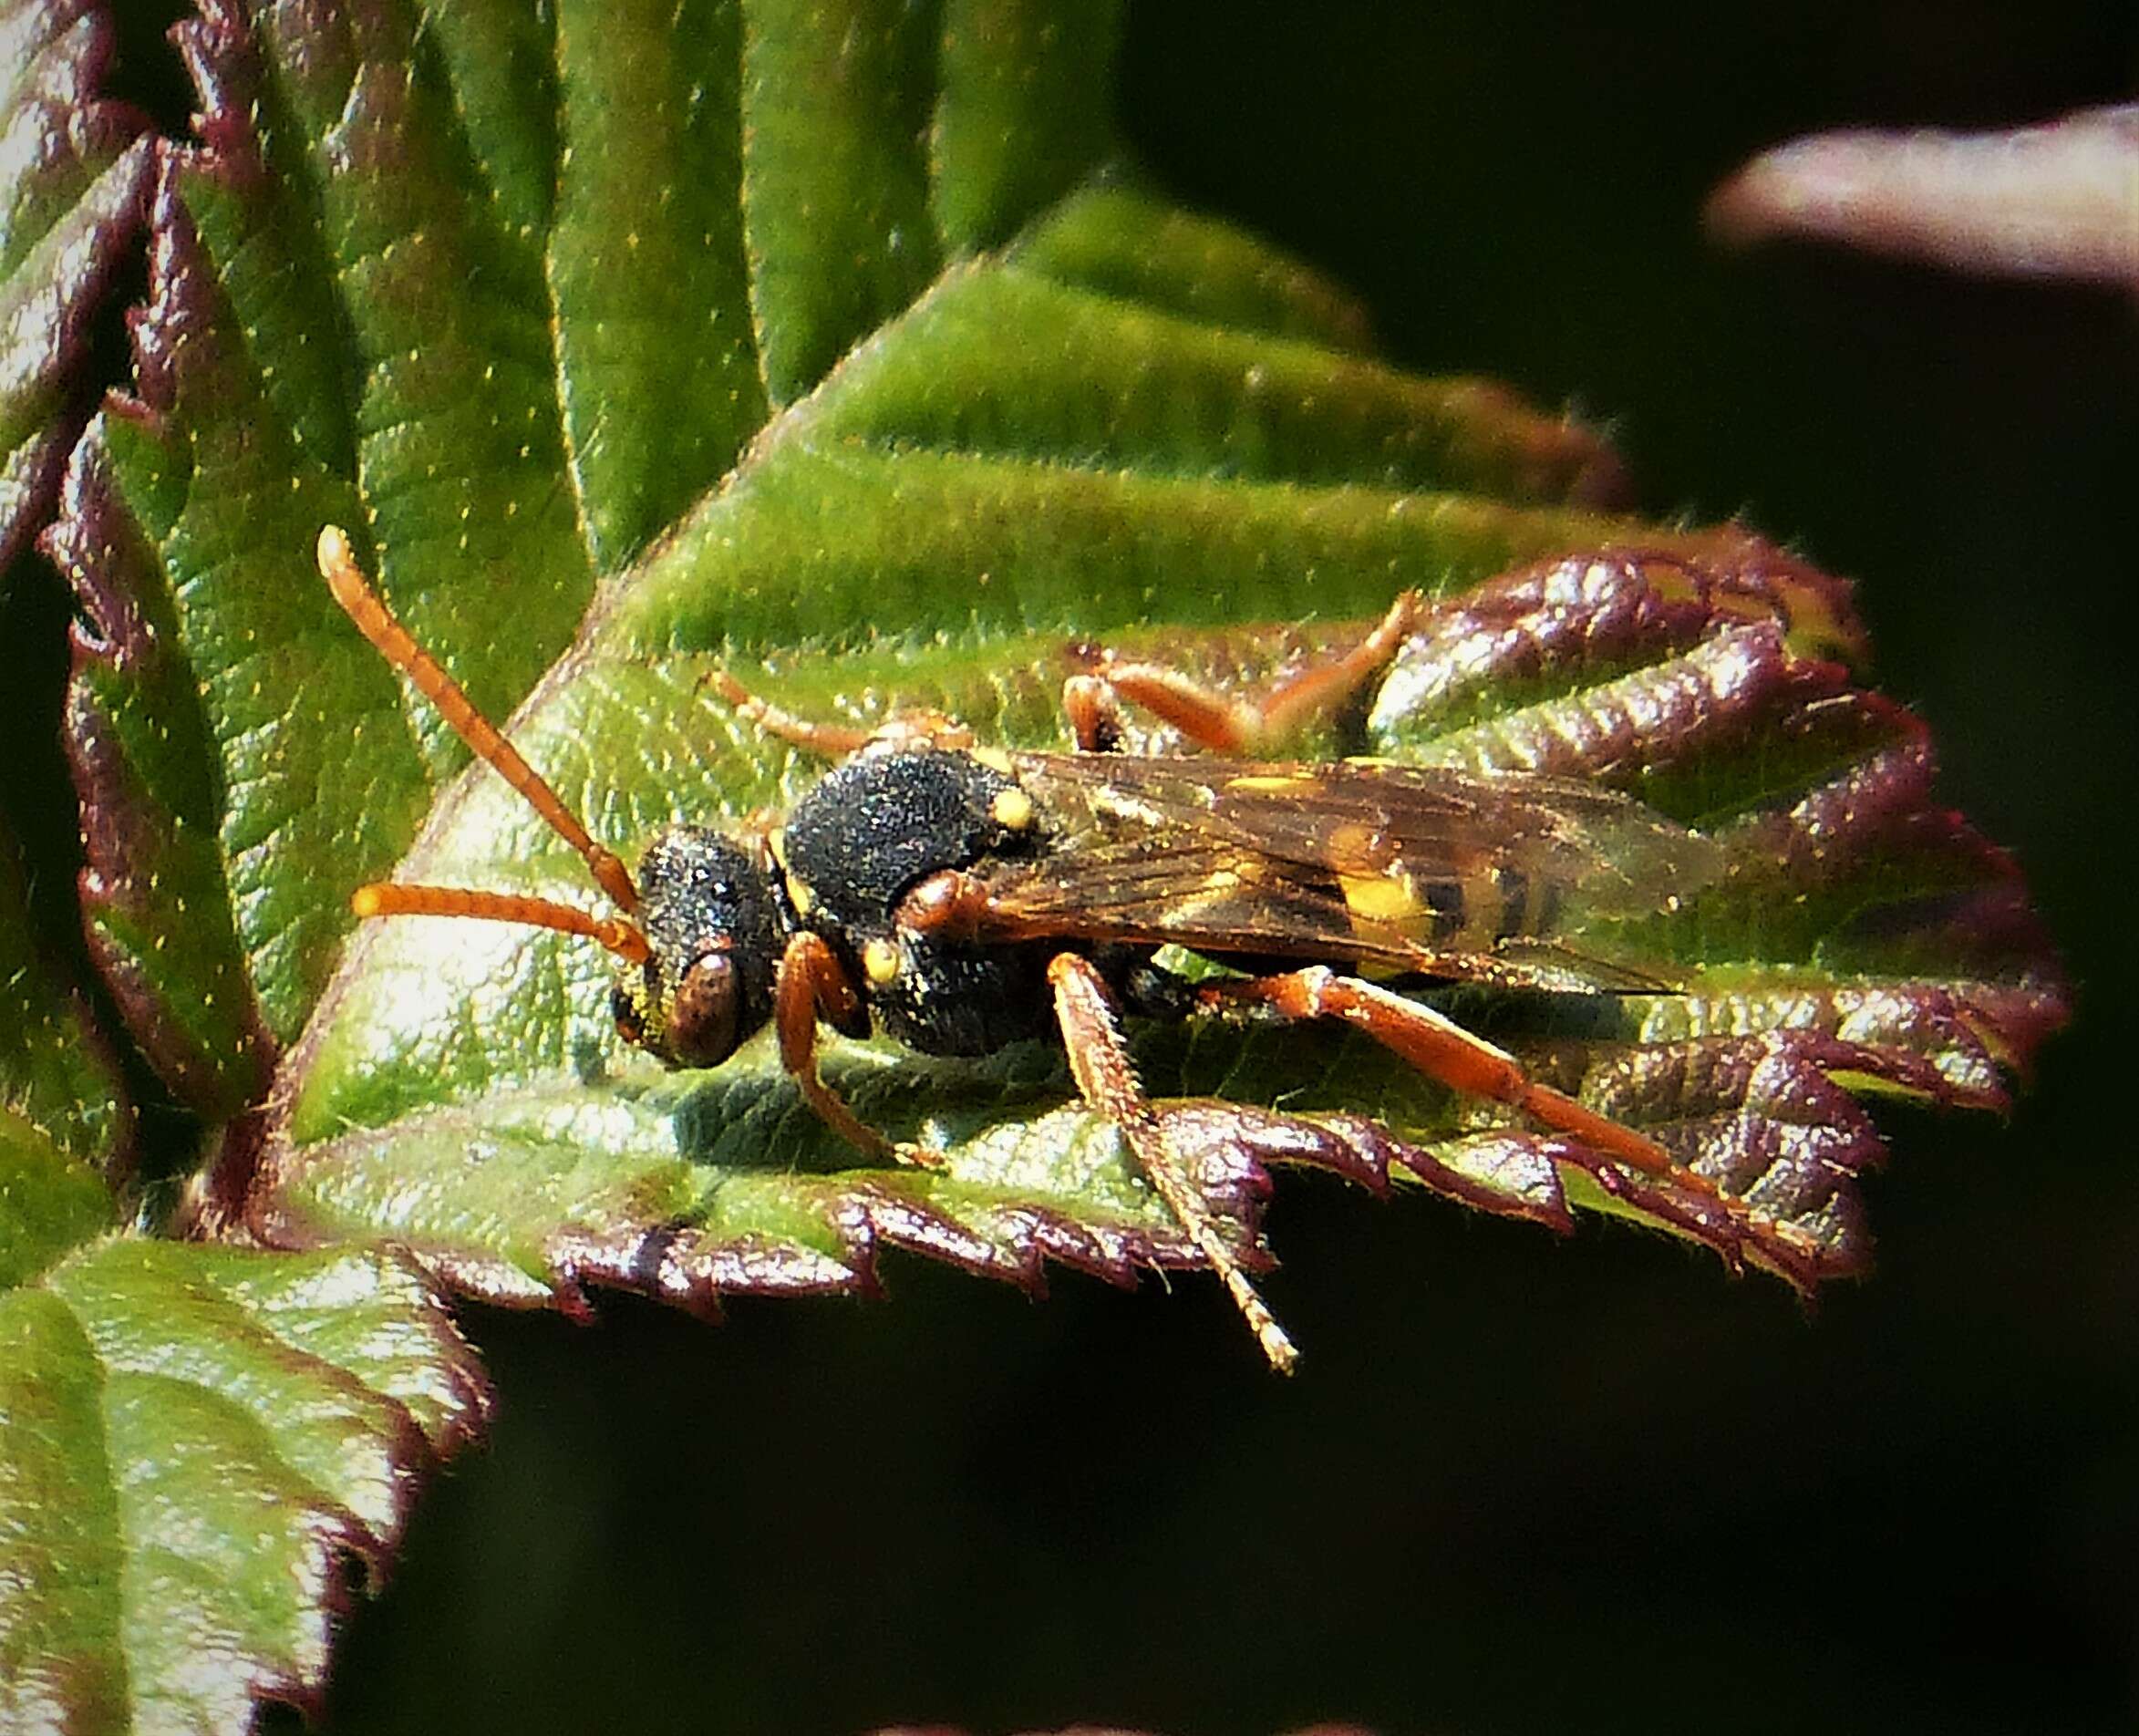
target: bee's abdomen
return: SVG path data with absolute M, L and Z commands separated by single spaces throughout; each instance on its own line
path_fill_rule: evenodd
M 1483 863 L 1469 872 L 1420 875 L 1397 870 L 1376 875 L 1343 876 L 1338 884 L 1360 933 L 1381 938 L 1393 933 L 1412 945 L 1432 951 L 1483 953 L 1512 938 L 1542 936 L 1550 932 L 1561 911 L 1561 888 L 1555 884 L 1504 863 Z

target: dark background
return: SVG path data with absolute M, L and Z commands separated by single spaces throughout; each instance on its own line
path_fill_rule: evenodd
M 390 1592 L 349 1628 L 330 1710 L 337 1732 L 493 1728 L 850 1731 L 904 1719 L 1003 1729 L 1105 1719 L 1193 1736 L 1347 1716 L 1387 1731 L 2112 1730 L 2139 1718 L 2139 1170 L 2132 1146 L 2134 629 L 2139 626 L 2139 311 L 2115 294 L 1961 281 L 1804 247 L 1725 257 L 1698 230 L 1703 192 L 1754 149 L 1836 123 L 2000 125 L 2127 95 L 2139 70 L 2139 26 L 2127 5 L 1864 4 L 1739 8 L 1690 29 L 1680 7 L 1367 4 L 1273 8 L 1154 0 L 1131 13 L 1121 93 L 1127 134 L 1163 185 L 1263 230 L 1360 290 L 1395 357 L 1421 368 L 1490 372 L 1611 422 L 1654 511 L 1742 515 L 1861 583 L 1884 685 L 1936 724 L 1950 799 L 2017 851 L 2082 985 L 2081 1012 L 2010 1123 L 1896 1117 L 1895 1163 L 1872 1184 L 1881 1269 L 1806 1316 L 1777 1283 L 1729 1281 L 1708 1255 L 1595 1223 L 1570 1242 L 1414 1198 L 1383 1208 L 1335 1184 L 1295 1178 L 1277 1202 L 1270 1297 L 1308 1354 L 1297 1381 L 1275 1380 L 1207 1279 L 1123 1296 L 1065 1275 L 1049 1303 L 899 1260 L 889 1304 L 738 1304 L 718 1331 L 625 1303 L 587 1331 L 552 1319 L 470 1315 L 503 1399 L 498 1431 L 423 1504 Z

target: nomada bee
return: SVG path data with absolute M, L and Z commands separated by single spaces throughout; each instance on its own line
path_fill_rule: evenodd
M 1585 923 L 1667 912 L 1720 872 L 1716 846 L 1623 795 L 1578 781 L 1358 760 L 1310 766 L 1257 760 L 1255 750 L 1354 694 L 1394 656 L 1424 606 L 1407 592 L 1359 641 L 1255 694 L 1220 694 L 1166 665 L 1090 651 L 1063 693 L 1073 752 L 1001 751 L 938 713 L 905 714 L 872 731 L 803 721 L 715 677 L 721 696 L 767 732 L 838 762 L 785 816 L 735 833 L 677 822 L 650 839 L 634 872 L 600 842 L 396 619 L 367 583 L 343 531 L 320 534 L 317 563 L 338 603 L 366 636 L 581 856 L 617 914 L 603 915 L 538 897 L 427 885 L 367 884 L 352 895 L 358 915 L 479 916 L 591 938 L 618 958 L 612 1012 L 624 1037 L 675 1067 L 716 1067 L 770 1022 L 784 1069 L 816 1113 L 861 1151 L 927 1166 L 941 1154 L 891 1141 L 862 1121 L 819 1073 L 819 1027 L 859 1038 L 876 1030 L 930 1056 L 975 1056 L 1054 1033 L 1085 1102 L 1115 1127 L 1154 1192 L 1224 1282 L 1275 1369 L 1290 1371 L 1297 1352 L 1237 1262 L 1169 1145 L 1165 1118 L 1143 1094 L 1122 1029 L 1122 1017 L 1342 1020 L 1455 1090 L 1494 1101 L 1618 1165 L 1741 1210 L 1656 1141 L 1533 1079 L 1516 1058 L 1400 990 L 1409 983 L 1469 981 L 1518 987 L 1657 988 L 1575 950 Z M 1206 753 L 1154 757 L 1122 751 L 1124 701 L 1161 718 Z M 1193 983 L 1155 962 L 1163 946 L 1187 947 L 1226 971 Z

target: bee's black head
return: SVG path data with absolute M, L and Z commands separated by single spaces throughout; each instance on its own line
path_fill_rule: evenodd
M 674 826 L 656 835 L 637 868 L 640 904 L 636 916 L 653 949 L 647 962 L 621 970 L 611 997 L 621 1034 L 674 1066 L 717 1066 L 767 1022 L 772 1013 L 774 976 L 786 937 L 786 925 L 761 852 L 707 827 Z

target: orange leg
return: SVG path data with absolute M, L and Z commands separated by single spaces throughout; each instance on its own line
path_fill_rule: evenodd
M 1118 1014 L 1103 978 L 1090 962 L 1070 953 L 1053 958 L 1048 970 L 1057 1014 L 1073 1076 L 1088 1104 L 1117 1127 L 1152 1187 L 1220 1276 L 1274 1369 L 1290 1374 L 1297 1363 L 1297 1352 L 1224 1242 L 1204 1204 L 1184 1178 L 1166 1141 L 1161 1121 L 1143 1094 L 1119 1026 Z
M 974 743 L 971 729 L 956 720 L 935 711 L 900 712 L 873 729 L 809 720 L 756 697 L 724 670 L 704 677 L 730 707 L 766 733 L 824 759 L 839 759 L 873 746 L 886 745 L 966 748 Z
M 851 1143 L 871 1154 L 889 1156 L 894 1151 L 892 1141 L 860 1121 L 822 1080 L 815 1059 L 819 1022 L 851 1023 L 859 1010 L 858 996 L 828 944 L 820 936 L 805 930 L 790 936 L 777 969 L 775 980 L 775 1023 L 781 1063 L 816 1114 Z
M 1515 1058 L 1427 1007 L 1364 981 L 1319 966 L 1272 976 L 1210 984 L 1198 994 L 1201 1005 L 1214 1009 L 1242 1001 L 1267 1008 L 1287 1020 L 1335 1018 L 1353 1026 L 1429 1075 L 1459 1091 L 1508 1104 L 1538 1121 L 1644 1173 L 1667 1177 L 1714 1197 L 1713 1184 L 1676 1162 L 1663 1145 L 1533 1080 Z
M 1380 624 L 1359 642 L 1338 655 L 1321 659 L 1258 693 L 1223 695 L 1178 669 L 1152 661 L 1119 659 L 1104 650 L 1093 654 L 1091 668 L 1065 684 L 1064 707 L 1080 749 L 1109 751 L 1120 742 L 1117 698 L 1138 704 L 1206 749 L 1238 756 L 1254 755 L 1270 742 L 1282 740 L 1310 717 L 1341 703 L 1391 659 L 1424 606 L 1421 594 L 1408 590 L 1396 599 Z
M 839 1135 L 864 1152 L 922 1167 L 939 1167 L 940 1155 L 923 1147 L 894 1142 L 862 1121 L 821 1077 L 816 1059 L 818 1027 L 823 1022 L 847 1031 L 864 1031 L 866 1014 L 856 990 L 828 943 L 813 932 L 802 931 L 790 937 L 775 976 L 775 1026 L 782 1066 L 814 1112 Z
M 1102 753 L 1120 751 L 1124 733 L 1118 690 L 1108 678 L 1088 674 L 1069 676 L 1063 686 L 1062 707 L 1076 748 L 1081 752 Z

